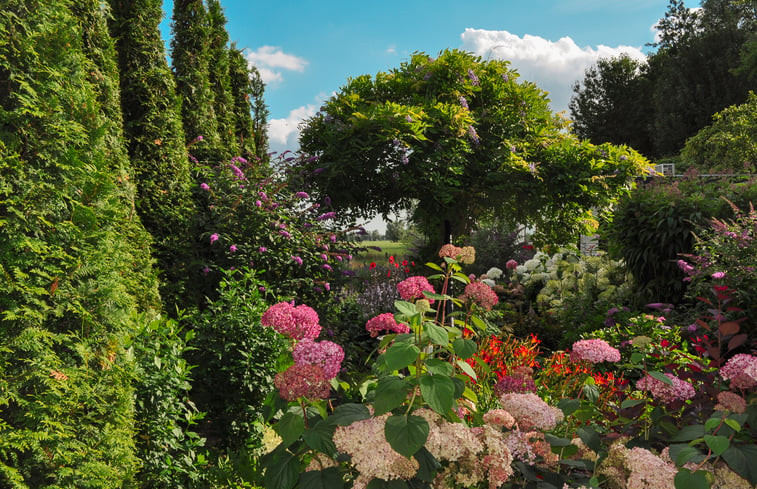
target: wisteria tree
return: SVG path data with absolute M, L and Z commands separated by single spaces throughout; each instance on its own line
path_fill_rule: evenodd
M 299 169 L 312 191 L 331 198 L 334 206 L 355 218 L 407 209 L 424 232 L 434 240 L 443 229 L 443 237 L 461 235 L 473 228 L 478 220 L 491 213 L 515 223 L 536 225 L 540 241 L 559 242 L 569 240 L 575 232 L 593 227 L 592 207 L 602 209 L 612 202 L 647 165 L 645 159 L 631 149 L 607 144 L 596 146 L 568 134 L 568 123 L 549 109 L 547 94 L 530 82 L 522 82 L 506 61 L 487 60 L 459 50 L 444 50 L 436 59 L 419 52 L 394 70 L 350 79 L 340 92 L 327 101 L 318 113 L 306 120 L 300 141 L 303 158 Z

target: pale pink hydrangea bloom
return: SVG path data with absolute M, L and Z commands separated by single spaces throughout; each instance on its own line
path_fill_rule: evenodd
M 319 319 L 317 313 L 311 308 L 305 305 L 301 305 L 296 307 L 287 302 L 280 302 L 269 307 L 263 315 L 260 322 L 265 326 L 272 327 L 281 334 L 299 340 L 306 338 L 316 338 L 321 331 L 321 327 L 318 323 Z
M 366 326 L 366 330 L 371 333 L 371 337 L 375 337 L 379 335 L 381 331 L 386 331 L 401 334 L 410 332 L 409 326 L 403 323 L 397 323 L 392 313 L 383 313 L 367 321 Z
M 438 461 L 456 461 L 468 457 L 474 457 L 484 449 L 483 444 L 469 428 L 460 423 L 452 423 L 448 422 L 435 412 L 426 408 L 421 408 L 412 413 L 425 418 L 429 426 L 429 435 L 425 447 Z
M 488 483 L 489 489 L 498 489 L 513 473 L 511 465 L 513 459 L 509 449 L 505 442 L 503 432 L 491 426 L 486 426 L 466 429 L 475 436 L 482 449 L 476 454 L 467 454 L 456 460 L 449 462 L 445 469 L 439 472 L 432 486 L 437 488 L 478 487 L 483 483 Z M 455 438 L 448 440 L 448 444 L 455 444 Z
M 674 488 L 674 478 L 678 470 L 673 464 L 666 463 L 663 459 L 646 449 L 639 447 L 635 447 L 630 450 L 626 449 L 625 460 L 626 466 L 630 473 L 626 482 L 628 489 L 651 489 Z
M 443 258 L 447 257 L 459 260 L 461 263 L 470 264 L 474 263 L 475 259 L 475 250 L 472 246 L 458 247 L 451 244 L 444 244 L 439 252 L 439 257 Z
M 500 397 L 500 402 L 503 408 L 513 416 L 521 430 L 529 430 L 533 428 L 546 431 L 553 429 L 564 417 L 562 411 L 549 405 L 545 402 L 536 394 L 530 392 L 526 393 L 507 393 Z
M 620 361 L 621 357 L 620 352 L 615 348 L 609 345 L 606 341 L 599 339 L 590 339 L 586 340 L 580 340 L 575 342 L 572 347 L 571 360 L 576 361 L 584 360 L 593 363 L 600 363 L 604 361 L 615 362 Z
M 391 448 L 384 435 L 385 420 L 391 415 L 388 413 L 380 416 L 354 422 L 348 426 L 338 426 L 333 436 L 334 444 L 339 452 L 350 455 L 352 464 L 366 481 L 376 478 L 387 480 L 401 479 L 408 480 L 415 475 L 419 467 L 417 460 L 413 458 L 408 459 Z
M 422 276 L 413 276 L 397 284 L 397 289 L 402 299 L 406 301 L 411 301 L 415 299 L 426 299 L 422 291 L 427 291 L 433 293 L 435 292 L 432 285 L 429 283 L 427 278 Z M 428 299 L 429 303 L 433 303 L 434 299 Z
M 274 379 L 274 384 L 278 390 L 281 397 L 287 401 L 295 401 L 301 397 L 324 399 L 328 397 L 330 392 L 330 382 L 325 376 L 323 370 L 319 365 L 312 364 L 298 365 L 296 364 L 291 366 L 286 370 L 277 374 Z
M 483 420 L 485 423 L 494 425 L 498 426 L 502 426 L 509 429 L 512 428 L 515 423 L 515 420 L 512 415 L 508 412 L 502 409 L 494 409 L 489 411 L 483 415 Z
M 471 301 L 487 311 L 491 310 L 493 306 L 498 303 L 498 297 L 497 295 L 490 286 L 482 282 L 473 282 L 468 284 L 467 284 L 460 299 L 464 301 Z
M 649 375 L 637 381 L 636 387 L 641 390 L 650 391 L 654 398 L 668 404 L 678 401 L 688 400 L 695 396 L 695 391 L 693 386 L 689 383 L 669 373 L 664 374 L 672 381 L 672 386 L 654 378 Z
M 529 432 L 519 430 L 519 428 L 505 433 L 504 439 L 514 459 L 518 460 L 530 465 L 534 464 L 536 460 L 536 455 L 534 451 L 529 439 Z
M 715 410 L 723 411 L 727 410 L 737 414 L 743 414 L 746 409 L 746 401 L 742 397 L 735 393 L 730 391 L 723 391 L 718 394 L 718 403 L 715 407 Z
M 513 270 L 517 268 L 518 264 L 514 259 L 511 259 L 506 262 L 506 269 L 511 270 Z
M 723 379 L 730 380 L 731 386 L 742 389 L 750 389 L 757 386 L 757 357 L 749 354 L 737 354 L 728 360 L 724 366 L 720 368 L 720 374 Z
M 335 343 L 328 341 L 315 342 L 309 338 L 304 338 L 297 343 L 292 353 L 295 364 L 301 365 L 310 364 L 315 364 L 321 366 L 327 379 L 332 379 L 336 377 L 339 372 L 344 356 L 344 352 L 341 346 Z

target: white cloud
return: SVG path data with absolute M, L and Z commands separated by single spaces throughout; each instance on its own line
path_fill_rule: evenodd
M 386 49 L 385 54 L 389 54 L 390 55 L 395 54 L 397 53 L 396 46 L 392 45 Z
M 523 80 L 530 81 L 549 93 L 552 109 L 556 111 L 567 110 L 572 91 L 572 87 L 575 82 L 583 79 L 585 70 L 597 62 L 599 58 L 616 56 L 625 53 L 634 58 L 646 59 L 640 48 L 629 46 L 612 47 L 601 45 L 594 47 L 580 47 L 569 37 L 563 37 L 557 41 L 553 41 L 529 34 L 520 37 L 507 31 L 496 31 L 467 28 L 461 36 L 463 43 L 463 49 L 474 52 L 486 59 L 503 59 L 511 62 L 511 67 L 517 70 Z
M 268 127 L 269 147 L 271 151 L 275 151 L 280 153 L 286 150 L 290 150 L 295 151 L 299 149 L 299 139 L 300 125 L 305 119 L 314 116 L 325 100 L 331 96 L 335 95 L 335 91 L 330 94 L 320 93 L 315 98 L 315 103 L 301 106 L 290 111 L 286 118 L 274 119 L 269 120 Z
M 262 80 L 267 84 L 277 83 L 283 81 L 283 76 L 280 70 L 303 72 L 308 64 L 308 61 L 303 58 L 283 52 L 279 47 L 265 45 L 254 51 L 247 49 L 245 55 L 249 64 L 254 65 L 259 71 Z

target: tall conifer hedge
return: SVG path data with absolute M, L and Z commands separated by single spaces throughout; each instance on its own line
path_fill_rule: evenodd
M 101 32 L 99 3 L 68 0 L 5 0 L 0 17 L 0 277 L 0 486 L 18 488 L 119 488 L 131 484 L 139 463 L 134 452 L 132 362 L 124 347 L 135 327 L 133 311 L 148 311 L 158 300 L 144 248 L 139 245 L 138 219 L 128 203 L 131 191 L 119 144 L 120 136 L 106 108 L 109 95 L 102 90 L 116 85 L 106 64 L 95 61 L 110 49 Z

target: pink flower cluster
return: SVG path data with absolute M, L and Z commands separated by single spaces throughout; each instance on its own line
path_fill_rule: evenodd
M 444 244 L 439 252 L 439 257 L 443 258 L 447 257 L 459 260 L 461 263 L 470 264 L 474 263 L 475 259 L 475 248 L 470 246 L 462 247 L 458 247 L 451 244 Z
M 306 338 L 312 339 L 317 337 L 321 330 L 317 313 L 311 308 L 305 305 L 295 306 L 287 302 L 281 302 L 271 306 L 266 310 L 261 319 L 261 323 L 265 326 L 271 327 L 281 334 L 299 340 Z
M 571 360 L 576 361 L 584 360 L 596 364 L 604 361 L 615 362 L 620 361 L 621 357 L 620 352 L 615 348 L 609 345 L 606 341 L 599 339 L 589 339 L 587 340 L 580 340 L 575 342 L 572 347 Z
M 330 392 L 330 381 L 325 375 L 322 367 L 314 364 L 306 364 L 300 365 L 294 364 L 286 370 L 277 374 L 274 379 L 274 384 L 282 398 L 287 401 L 295 401 L 301 397 L 315 398 L 324 399 L 328 397 Z
M 379 335 L 381 331 L 387 331 L 393 333 L 404 334 L 410 331 L 409 327 L 405 324 L 401 323 L 397 323 L 392 313 L 383 313 L 367 321 L 366 326 L 366 330 L 371 333 L 371 337 L 375 337 Z
M 639 447 L 628 449 L 621 442 L 617 442 L 610 447 L 608 456 L 601 464 L 598 472 L 605 476 L 612 487 L 624 487 L 628 489 L 650 489 L 673 488 L 675 475 L 679 471 L 674 465 L 646 449 Z
M 508 393 L 501 396 L 500 401 L 502 407 L 514 417 L 520 430 L 525 431 L 535 429 L 547 431 L 555 428 L 557 424 L 564 419 L 564 415 L 560 409 L 550 406 L 537 395 L 531 392 L 526 393 Z
M 730 358 L 720 370 L 721 377 L 726 380 L 730 380 L 731 386 L 742 389 L 750 389 L 757 386 L 757 357 L 749 354 L 738 354 Z
M 717 397 L 719 403 L 715 406 L 715 410 L 725 411 L 726 410 L 730 411 L 736 414 L 743 414 L 746 410 L 747 405 L 745 399 L 733 392 L 729 391 L 724 391 L 719 393 Z
M 668 404 L 678 401 L 688 400 L 695 396 L 695 391 L 693 386 L 689 383 L 680 379 L 671 373 L 664 374 L 671 380 L 672 385 L 660 381 L 649 375 L 637 381 L 636 387 L 641 390 L 650 391 L 654 398 Z
M 352 463 L 360 474 L 354 487 L 363 487 L 374 478 L 379 478 L 387 481 L 397 479 L 407 480 L 413 477 L 419 468 L 419 464 L 415 458 L 407 458 L 392 449 L 384 435 L 385 420 L 391 415 L 388 413 L 384 415 L 354 422 L 348 426 L 338 426 L 333 436 L 333 441 L 338 451 L 350 455 Z
M 406 301 L 411 301 L 417 299 L 426 299 L 422 291 L 427 291 L 433 293 L 435 292 L 432 285 L 428 281 L 426 277 L 420 276 L 413 276 L 397 284 L 397 289 L 402 299 Z M 434 299 L 429 299 L 429 303 L 433 303 Z
M 483 420 L 485 423 L 494 425 L 498 426 L 502 426 L 509 429 L 513 427 L 515 423 L 515 420 L 512 415 L 508 412 L 502 409 L 494 409 L 487 412 L 483 415 Z
M 333 379 L 339 373 L 344 356 L 344 352 L 341 346 L 333 342 L 327 341 L 316 342 L 309 338 L 302 338 L 294 348 L 292 355 L 296 365 L 301 365 L 312 364 L 320 366 L 326 379 Z
M 492 307 L 498 303 L 498 296 L 490 286 L 482 282 L 473 282 L 468 284 L 467 284 L 460 299 L 466 302 L 470 301 L 471 302 L 488 311 L 492 309 Z

